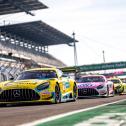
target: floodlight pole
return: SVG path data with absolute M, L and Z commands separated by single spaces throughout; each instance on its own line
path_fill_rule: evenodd
M 105 54 L 104 50 L 102 51 L 103 55 L 103 61 L 105 64 Z
M 76 79 L 76 75 L 77 69 L 76 69 L 78 64 L 77 55 L 76 43 L 75 38 L 75 33 L 74 32 L 72 33 L 73 37 L 73 41 L 74 53 L 74 59 L 75 71 L 75 77 Z

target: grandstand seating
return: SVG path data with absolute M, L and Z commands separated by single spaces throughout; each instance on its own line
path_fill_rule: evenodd
M 24 23 L 18 24 L 20 25 L 16 24 L 10 28 L 10 23 L 8 26 L 4 25 L 5 26 L 0 26 L 0 81 L 4 81 L 10 79 L 8 78 L 14 77 L 20 72 L 24 70 L 24 69 L 36 67 L 48 67 L 53 66 L 58 67 L 62 67 L 66 66 L 63 62 L 57 59 L 51 55 L 47 53 L 48 45 L 66 44 L 68 45 L 75 40 L 56 29 L 41 21 L 36 21 L 34 22 Z M 28 2 L 25 2 L 25 0 L 20 1 L 20 4 L 17 5 L 15 1 L 3 1 L 1 2 L 2 6 L 0 14 L 1 15 L 18 12 L 25 12 L 33 16 L 34 14 L 31 13 L 31 10 L 43 9 L 48 7 L 42 3 L 38 1 L 34 1 L 26 0 Z M 26 34 L 29 33 L 30 35 Z
M 11 42 L 13 42 L 12 38 L 11 41 L 7 36 L 6 39 L 1 39 L 0 40 L 0 57 L 0 81 L 4 81 L 9 79 L 10 78 L 14 77 L 20 72 L 25 69 L 29 68 L 38 67 L 40 65 L 41 67 L 48 66 L 58 66 L 56 67 L 62 66 L 66 66 L 62 62 L 51 55 L 47 53 L 41 53 L 37 51 L 31 49 L 25 48 L 21 46 L 17 45 L 15 45 Z M 4 36 L 0 37 L 2 38 Z
M 26 57 L 29 58 L 29 57 L 33 60 L 38 63 L 41 63 L 53 66 L 60 67 L 67 66 L 59 60 L 55 58 L 51 55 L 47 53 L 42 53 L 41 51 L 41 53 L 37 51 L 27 48 L 25 48 L 19 45 L 14 45 L 12 42 L 13 40 L 10 41 L 9 37 L 7 40 L 7 38 L 5 39 L 1 39 L 0 42 L 1 51 L 6 50 L 6 54 L 8 52 L 10 52 L 14 55 L 12 56 L 16 56 L 18 54 L 19 56 L 18 57 L 22 56 L 21 55 Z M 4 37 L 3 35 L 2 37 Z
M 19 63 L 15 61 L 14 63 L 13 59 L 11 62 L 9 58 L 7 62 L 7 58 L 6 60 L 2 59 L 0 59 L 0 81 L 4 81 L 10 79 L 8 78 L 14 77 L 25 68 L 24 65 L 24 64 Z

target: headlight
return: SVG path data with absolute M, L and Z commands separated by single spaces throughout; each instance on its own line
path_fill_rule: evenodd
M 97 85 L 97 89 L 101 89 L 105 86 L 103 85 L 99 85 L 98 87 Z
M 39 90 L 44 90 L 48 88 L 49 88 L 49 82 L 44 82 L 46 83 L 43 83 L 39 85 L 38 85 L 36 89 Z

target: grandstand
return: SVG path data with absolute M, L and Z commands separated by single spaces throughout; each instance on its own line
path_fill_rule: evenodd
M 33 10 L 45 9 L 48 8 L 47 6 L 37 0 L 0 0 L 0 15 L 10 14 L 13 13 L 26 12 L 26 13 L 31 15 L 34 16 L 34 14 L 30 12 Z
M 48 47 L 52 45 L 65 44 L 70 45 L 74 42 L 73 38 L 72 38 L 49 25 L 41 21 L 34 21 L 32 22 L 28 22 L 17 24 L 15 24 L 0 26 L 0 81 L 7 80 L 12 77 L 15 76 L 24 69 L 36 67 L 50 67 L 54 66 L 58 67 L 62 67 L 66 66 L 63 62 L 57 59 L 50 54 L 48 52 Z M 16 0 L 0 0 L 0 2 L 6 8 L 0 8 L 0 15 L 18 12 L 25 12 L 28 14 L 34 15 L 30 12 L 31 10 L 42 9 L 46 8 L 48 7 L 41 3 L 37 0 L 20 0 L 21 4 L 17 3 Z

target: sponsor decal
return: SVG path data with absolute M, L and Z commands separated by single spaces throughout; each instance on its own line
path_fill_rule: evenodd
M 52 93 L 47 91 L 46 92 L 42 92 L 42 95 L 48 95 Z
M 94 84 L 88 83 L 85 84 L 81 83 L 83 84 L 78 84 L 78 88 L 91 87 L 96 86 Z
M 70 83 L 68 82 L 63 82 L 64 86 L 63 84 L 63 90 L 65 90 L 70 87 Z
M 47 98 L 51 96 L 53 94 L 51 92 L 45 91 L 47 92 L 42 92 L 41 95 L 43 98 Z
M 52 96 L 52 94 L 50 93 L 43 93 L 41 94 L 42 98 L 48 98 Z
M 14 83 L 7 83 L 3 86 L 10 86 Z
M 25 80 L 27 81 L 20 81 L 18 80 L 13 82 L 16 84 L 36 84 L 40 81 L 39 80 L 35 80 L 29 81 Z
M 66 88 L 69 88 L 70 87 L 70 83 L 68 82 L 65 83 Z
M 63 96 L 63 99 L 69 99 L 70 95 L 70 93 L 66 94 Z

